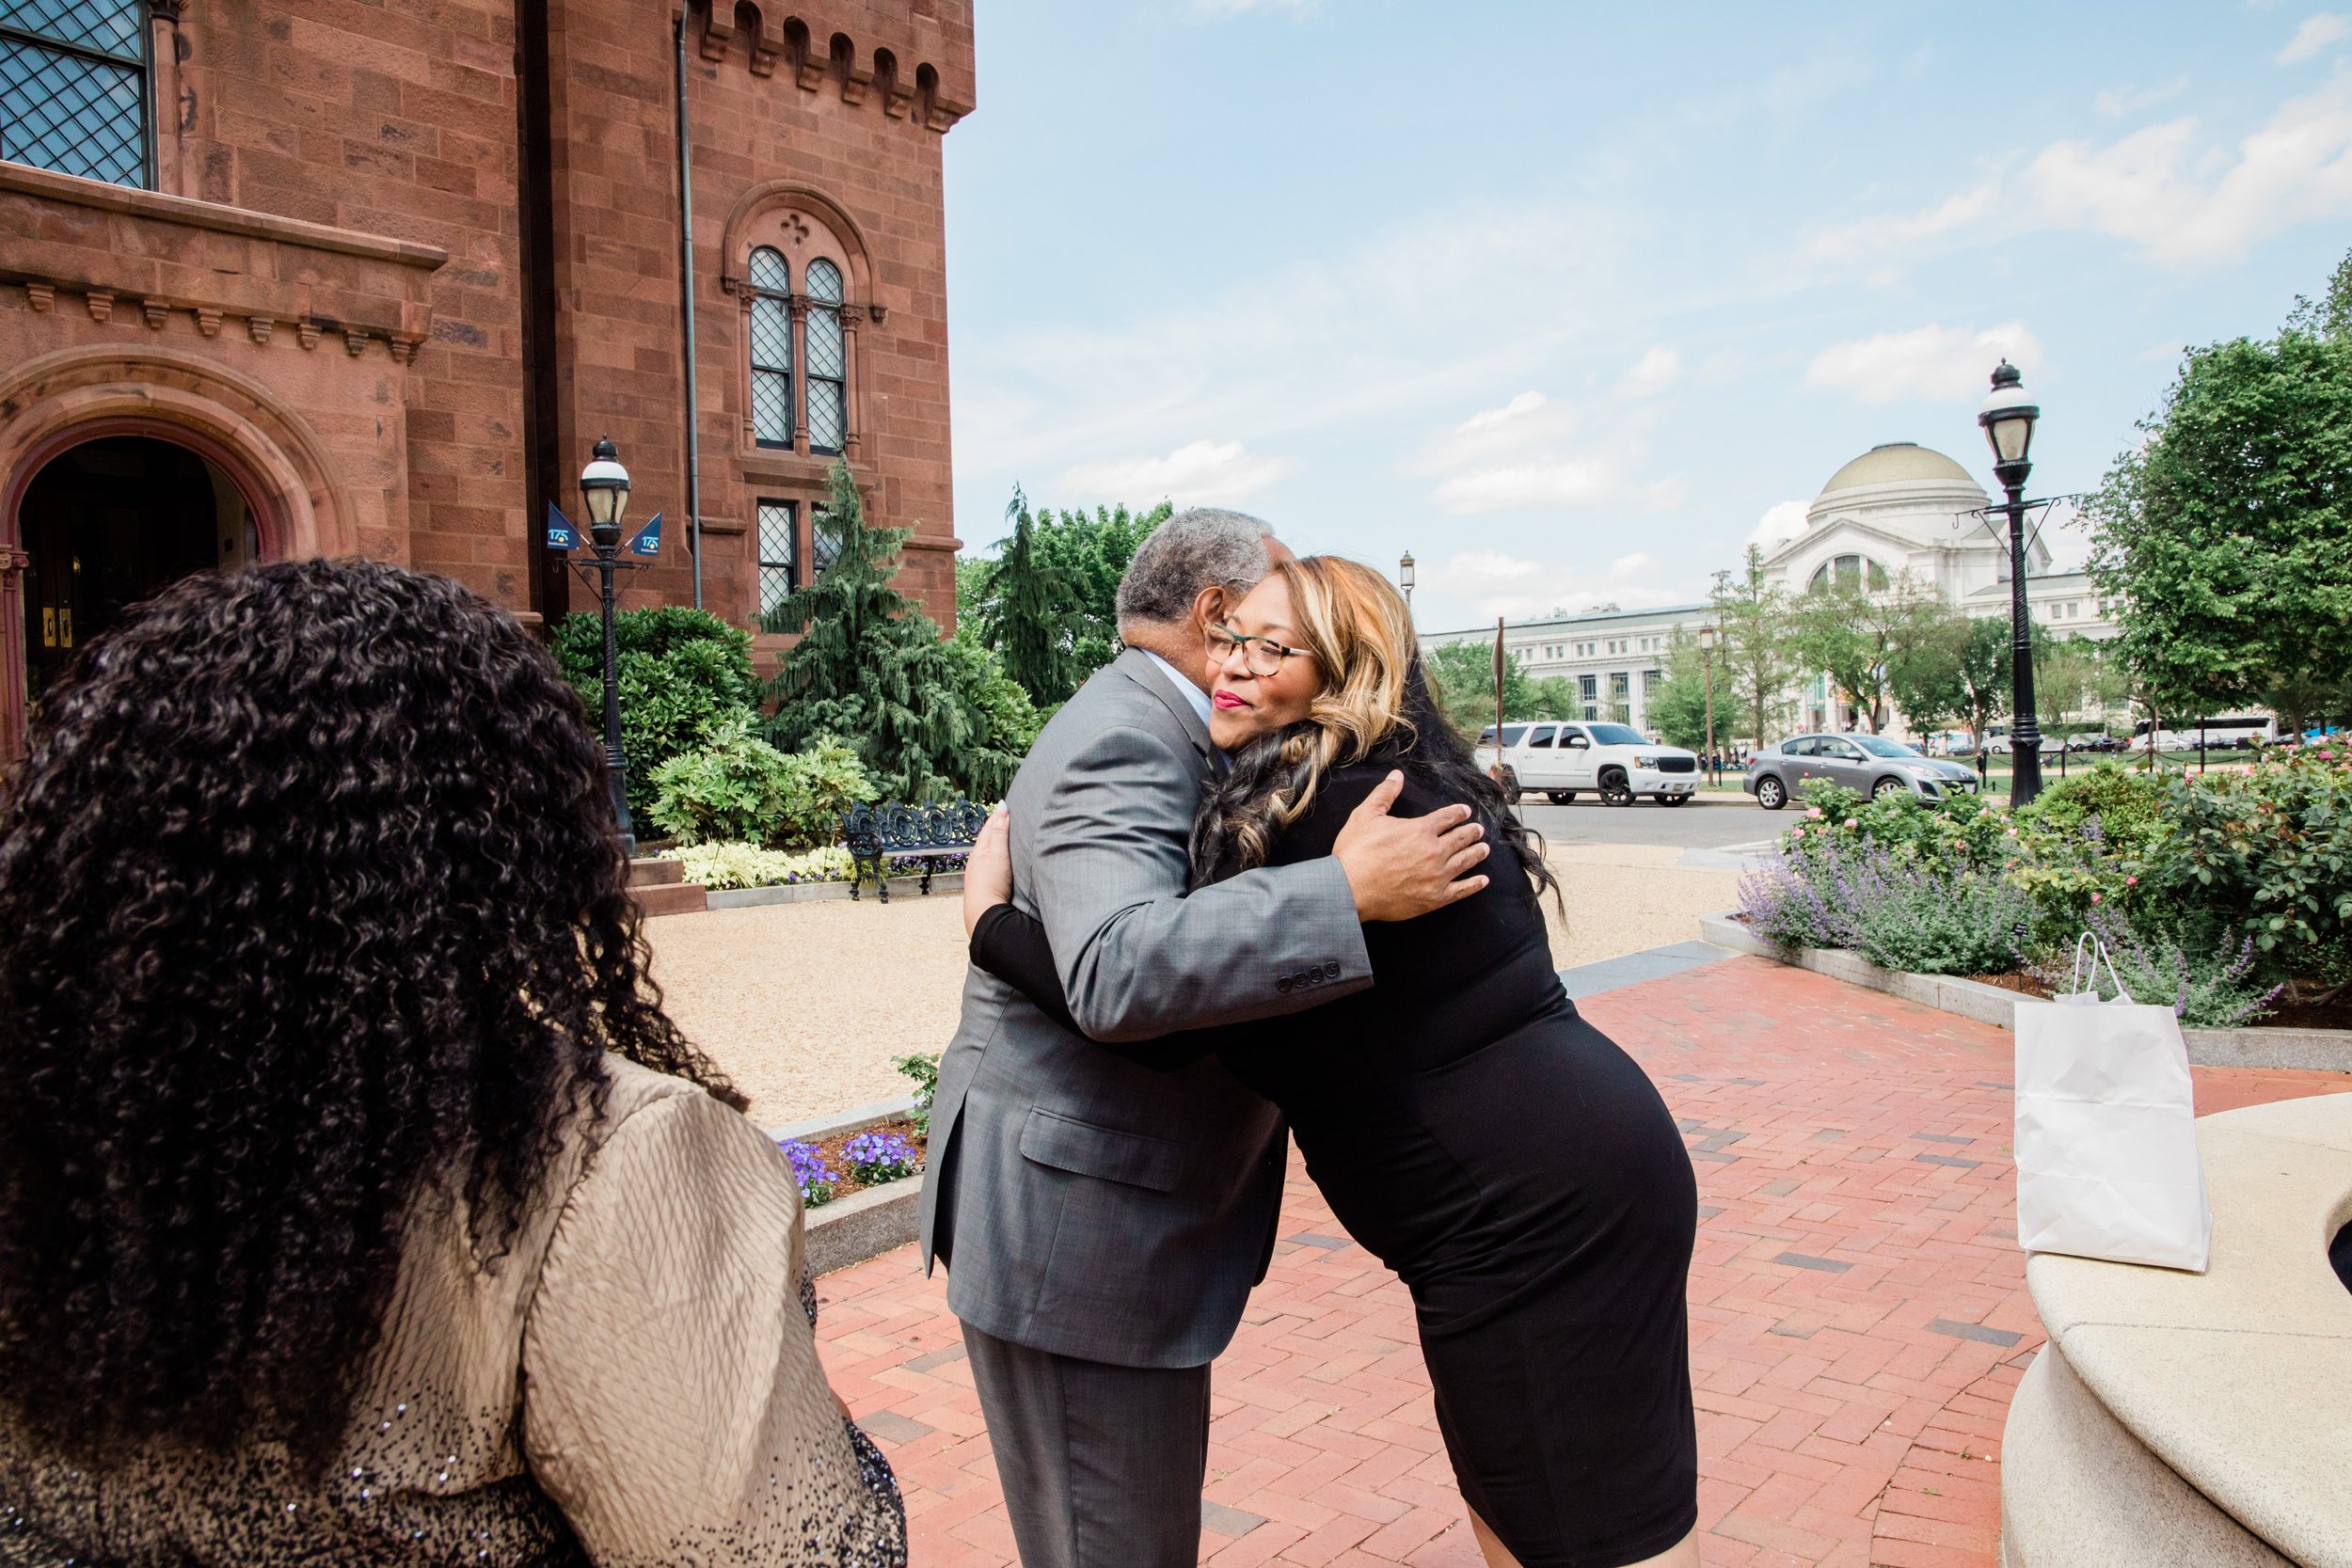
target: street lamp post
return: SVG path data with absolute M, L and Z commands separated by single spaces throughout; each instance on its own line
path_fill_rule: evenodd
M 1697 642 L 1702 657 L 1705 692 L 1708 767 L 1715 776 L 1715 782 L 1720 783 L 1721 770 L 1716 762 L 1715 736 L 1712 711 L 1711 655 L 1717 640 L 1717 629 L 1712 624 L 1702 626 L 1697 632 Z
M 595 559 L 589 569 L 599 573 L 603 641 L 603 720 L 609 788 L 623 854 L 634 857 L 633 827 L 626 797 L 626 765 L 621 734 L 615 625 L 615 580 L 617 571 L 627 568 L 618 559 L 621 541 L 621 525 L 630 492 L 629 475 L 618 460 L 616 446 L 606 436 L 598 440 L 579 482 L 589 520 L 589 531 Z
M 2004 358 L 1991 376 L 1991 388 L 1978 418 L 1995 457 L 1994 475 L 2006 492 L 2012 603 L 2011 808 L 2022 807 L 2034 800 L 2041 789 L 2040 734 L 2035 705 L 2027 593 L 2025 483 L 2030 471 L 2029 452 L 2040 410 L 2023 388 L 2019 371 Z
M 1408 548 L 1402 556 L 1399 565 L 1399 585 L 1409 612 L 1412 594 L 1416 580 L 1414 559 Z

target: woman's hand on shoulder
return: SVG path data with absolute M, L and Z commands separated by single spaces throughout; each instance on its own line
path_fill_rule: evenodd
M 995 807 L 982 828 L 968 857 L 964 876 L 962 901 L 963 922 L 968 937 L 989 909 L 1009 901 L 1013 884 L 1009 847 L 1009 810 L 1002 802 Z

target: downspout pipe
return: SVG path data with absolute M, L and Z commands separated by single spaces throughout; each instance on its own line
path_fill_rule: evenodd
M 699 504 L 698 384 L 694 300 L 695 269 L 692 212 L 691 147 L 687 94 L 688 75 L 686 28 L 691 7 L 681 3 L 675 26 L 676 124 L 678 172 L 685 416 L 686 497 L 690 553 L 691 557 L 693 608 L 704 607 L 702 532 Z

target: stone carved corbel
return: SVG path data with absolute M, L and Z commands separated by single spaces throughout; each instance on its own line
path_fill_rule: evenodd
M 144 298 L 141 305 L 144 320 L 151 330 L 161 330 L 167 323 L 170 307 L 167 301 L 153 298 Z
M 723 60 L 736 31 L 731 0 L 711 0 L 706 10 L 706 23 L 700 44 L 700 54 L 703 60 L 716 62 Z
M 109 321 L 116 297 L 111 291 L 92 290 L 87 293 L 86 301 L 88 311 L 93 320 L 102 324 Z
M 36 313 L 48 314 L 54 310 L 54 286 L 48 282 L 29 281 L 24 284 L 29 307 Z

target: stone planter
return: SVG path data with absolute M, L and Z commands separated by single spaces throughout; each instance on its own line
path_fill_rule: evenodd
M 2018 992 L 1962 977 L 1921 974 L 1883 969 L 1850 950 L 1811 948 L 1788 952 L 1757 936 L 1730 911 L 1700 917 L 1701 939 L 1720 948 L 1779 961 L 2005 1029 L 2011 1027 Z M 2352 1031 L 2249 1027 L 2234 1029 L 2184 1029 L 2190 1062 L 2198 1066 L 2302 1069 L 2352 1073 Z
M 2352 1470 L 2352 1301 L 2328 1263 L 2328 1243 L 2352 1212 L 2352 1093 L 2277 1102 L 2201 1118 L 2197 1133 L 2213 1212 L 2213 1257 L 2204 1275 L 2045 1254 L 2029 1259 L 2027 1284 L 2050 1339 L 2025 1376 L 2008 1414 L 2002 1447 L 2002 1561 L 2006 1568 L 2345 1568 L 2352 1563 L 2352 1501 L 2342 1482 Z

